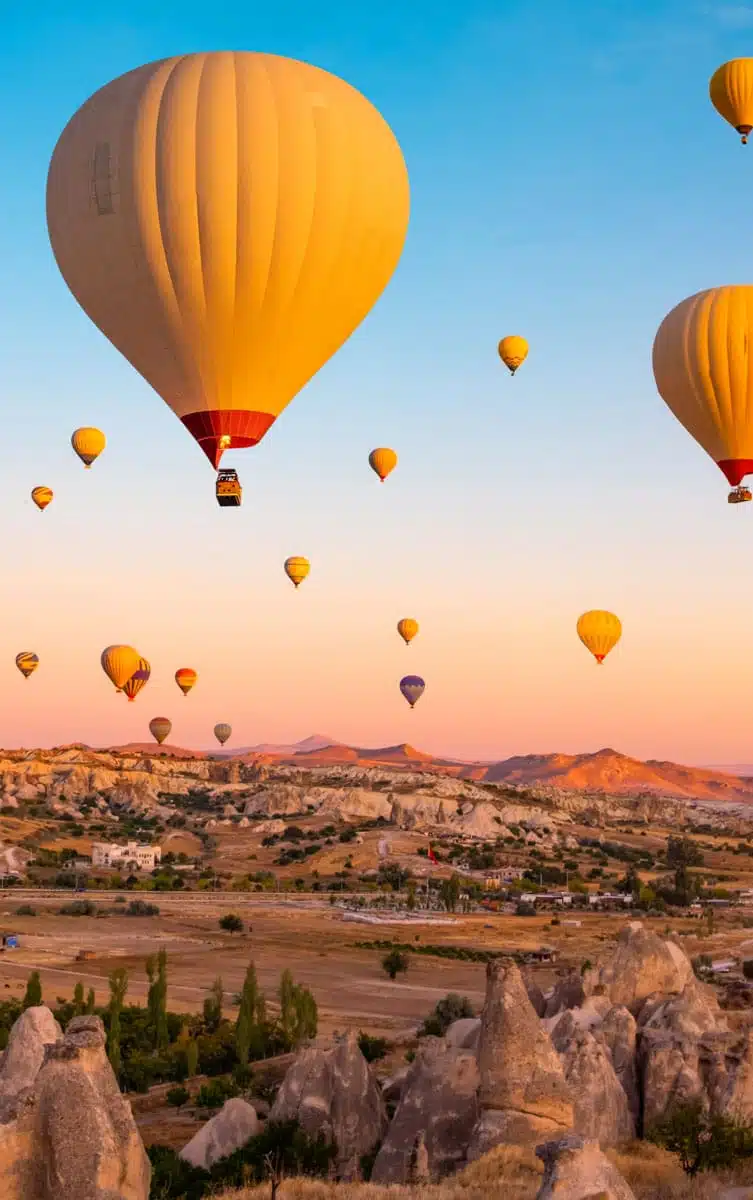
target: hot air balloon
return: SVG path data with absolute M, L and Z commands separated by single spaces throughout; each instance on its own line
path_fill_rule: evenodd
M 708 289 L 685 299 L 669 313 L 660 326 L 653 344 L 653 370 L 658 391 L 676 418 L 719 466 L 733 489 L 728 499 L 732 502 L 748 499 L 740 485 L 743 477 L 753 471 L 753 285 L 735 285 Z
M 150 665 L 146 659 L 140 659 L 138 668 L 122 688 L 129 701 L 133 701 L 149 680 L 151 671 Z
M 194 686 L 198 678 L 197 672 L 190 668 L 179 668 L 175 674 L 175 681 L 185 697 Z
M 18 654 L 15 659 L 16 666 L 24 678 L 28 678 L 37 668 L 39 664 L 39 658 L 34 652 L 25 651 Z
M 284 569 L 289 578 L 297 589 L 302 581 L 307 577 L 310 571 L 310 563 L 305 557 L 297 556 L 287 558 L 284 564 Z
M 404 618 L 397 622 L 397 630 L 399 634 L 403 639 L 407 646 L 414 637 L 415 637 L 419 630 L 418 622 L 410 618 Z
M 498 346 L 498 352 L 501 359 L 513 375 L 526 359 L 528 352 L 528 344 L 525 338 L 515 335 L 510 335 L 502 338 Z
M 710 79 L 709 92 L 712 103 L 721 116 L 732 125 L 741 136 L 742 143 L 746 144 L 753 125 L 753 58 L 738 58 L 725 63 L 717 69 Z
M 257 445 L 281 412 L 363 321 L 386 287 L 400 259 L 407 230 L 410 203 L 408 175 L 398 141 L 379 113 L 361 94 L 338 77 L 309 64 L 274 55 L 246 52 L 193 53 L 153 62 L 126 73 L 96 92 L 72 117 L 56 144 L 47 179 L 47 222 L 52 249 L 65 282 L 84 311 L 171 408 L 217 469 L 224 450 Z
M 31 493 L 31 498 L 35 505 L 42 511 L 53 501 L 53 492 L 49 487 L 41 486 L 33 489 Z
M 369 456 L 369 464 L 374 472 L 378 475 L 381 483 L 385 481 L 386 477 L 390 474 L 397 464 L 397 455 L 394 450 L 384 447 L 373 449 Z
M 577 632 L 581 641 L 594 656 L 600 666 L 605 658 L 621 638 L 622 628 L 619 618 L 611 612 L 600 610 L 592 610 L 582 614 L 579 618 L 577 624 Z
M 156 742 L 160 745 L 162 745 L 171 732 L 172 725 L 169 719 L 162 717 L 154 717 L 149 724 L 149 729 Z
M 230 737 L 232 733 L 232 729 L 229 724 L 219 723 L 214 727 L 214 734 L 220 745 L 224 745 Z
M 399 683 L 400 690 L 412 709 L 421 697 L 425 689 L 425 682 L 421 677 L 414 675 L 407 675 Z
M 86 469 L 90 469 L 91 465 L 99 456 L 106 447 L 106 437 L 100 430 L 92 427 L 83 427 L 74 431 L 70 441 L 75 452 L 83 463 Z
M 138 653 L 133 647 L 126 645 L 114 645 L 108 647 L 102 652 L 101 659 L 102 668 L 119 693 L 128 681 L 139 668 L 141 659 Z

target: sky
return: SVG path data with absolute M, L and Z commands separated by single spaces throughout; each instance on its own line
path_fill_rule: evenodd
M 234 726 L 229 748 L 323 734 L 362 747 L 400 743 L 465 759 L 614 748 L 633 755 L 698 763 L 750 762 L 753 734 L 746 683 L 753 652 L 753 511 L 728 505 L 722 473 L 676 422 L 656 393 L 651 367 L 652 338 L 667 311 L 705 286 L 752 282 L 749 220 L 753 157 L 708 102 L 708 78 L 721 61 L 753 53 L 753 5 L 647 0 L 431 0 L 277 0 L 276 4 L 133 0 L 120 13 L 80 0 L 67 16 L 50 0 L 6 14 L 0 46 L 0 225 L 0 505 L 5 566 L 0 587 L 0 743 L 6 747 L 146 740 L 153 715 L 173 720 L 172 744 L 209 748 L 216 721 Z M 306 60 L 343 77 L 377 105 L 402 145 L 411 181 L 411 220 L 402 262 L 370 317 L 291 404 L 258 448 L 224 456 L 245 484 L 242 509 L 220 510 L 208 461 L 171 411 L 80 311 L 56 268 L 45 228 L 45 182 L 50 156 L 64 124 L 93 91 L 132 67 L 173 54 L 216 49 L 257 50 Z M 101 649 L 117 641 L 133 644 L 152 664 L 152 679 L 133 705 L 116 695 L 98 665 Z M 623 639 L 600 670 L 575 636 L 576 617 L 589 608 L 609 608 L 623 619 Z M 90 473 L 72 455 L 70 433 L 86 423 L 106 430 L 108 447 Z M 530 357 L 513 380 L 498 361 L 496 343 L 507 332 L 528 337 Z M 399 465 L 382 488 L 366 463 L 375 444 L 395 447 Z M 402 674 L 421 673 L 428 687 L 412 712 L 397 690 Z M 281 566 L 292 553 L 310 558 L 311 576 L 294 592 Z M 19 650 L 37 651 L 41 668 L 26 683 L 13 666 Z M 172 678 L 181 665 L 197 669 L 200 683 L 184 700 Z M 407 649 L 394 629 L 403 615 L 418 619 L 421 633 Z M 28 497 L 38 483 L 56 491 L 52 507 L 40 515 Z

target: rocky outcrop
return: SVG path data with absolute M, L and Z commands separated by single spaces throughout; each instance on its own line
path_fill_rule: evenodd
M 461 1018 L 453 1022 L 448 1028 L 445 1034 L 445 1039 L 448 1046 L 460 1049 L 468 1049 L 477 1052 L 481 1027 L 481 1018 L 470 1018 Z
M 648 998 L 641 1011 L 639 1025 L 644 1030 L 662 1030 L 680 1035 L 700 1037 L 708 1033 L 728 1032 L 728 1024 L 712 989 L 693 978 L 678 994 L 667 997 Z
M 636 1123 L 631 1113 L 627 1096 L 616 1075 L 607 1047 L 589 1031 L 576 1025 L 573 1030 L 557 1030 L 553 1036 L 553 1042 L 561 1057 L 565 1079 L 574 1100 L 574 1129 L 586 1138 L 594 1139 L 605 1149 L 635 1137 Z
M 13 1093 L 8 1086 L 0 1119 L 0 1200 L 148 1200 L 151 1170 L 128 1103 L 122 1096 L 106 1056 L 104 1028 L 100 1017 L 78 1017 L 70 1021 L 64 1037 L 45 1044 L 44 1059 L 31 1085 Z M 43 1034 L 51 1032 L 50 1021 L 38 1014 L 35 1019 Z M 27 1080 L 35 1054 L 24 1054 Z M 22 1036 L 31 1042 L 28 1023 Z
M 606 1016 L 599 1028 L 598 1035 L 609 1052 L 615 1074 L 626 1095 L 630 1114 L 636 1130 L 640 1125 L 640 1099 L 638 1082 L 637 1053 L 637 1026 L 632 1014 L 623 1006 L 614 1006 Z
M 583 983 L 580 972 L 570 971 L 567 975 L 560 977 L 545 998 L 545 1005 L 544 1010 L 540 1015 L 546 1018 L 552 1017 L 567 1009 L 579 1008 L 583 1003 L 585 998 Z
M 357 1036 L 352 1032 L 336 1040 L 332 1049 L 314 1045 L 303 1050 L 289 1069 L 279 1090 L 270 1114 L 272 1120 L 297 1120 L 305 1131 L 314 1137 L 320 1133 L 338 1145 L 337 1174 L 340 1179 L 354 1179 L 360 1174 L 360 1157 L 371 1152 L 381 1141 L 387 1126 L 387 1117 L 381 1091 L 374 1075 L 359 1049 Z
M 574 1135 L 536 1147 L 536 1155 L 543 1160 L 545 1170 L 544 1180 L 535 1200 L 636 1200 L 635 1195 L 619 1172 L 602 1153 L 597 1142 Z
M 25 1010 L 13 1025 L 6 1050 L 0 1063 L 0 1121 L 6 1119 L 6 1115 L 14 1109 L 16 1100 L 32 1087 L 43 1064 L 47 1047 L 62 1038 L 62 1030 L 47 1006 L 34 1006 Z
M 665 996 L 679 993 L 695 980 L 690 961 L 681 949 L 671 941 L 665 941 L 643 927 L 640 922 L 631 922 L 620 934 L 612 957 L 605 965 L 587 971 L 584 977 L 584 987 L 587 994 L 593 994 L 597 988 L 610 998 L 611 1004 L 624 1005 L 637 1017 L 645 1000 L 656 992 Z
M 468 1152 L 469 1159 L 478 1158 L 496 1145 L 504 1143 L 520 1144 L 533 1142 L 543 1136 L 565 1132 L 572 1128 L 574 1116 L 572 1100 L 558 1055 L 529 1002 L 520 972 L 513 961 L 505 959 L 488 963 L 486 999 L 482 1019 L 478 1059 L 480 1076 L 479 1101 L 481 1112 L 472 1136 Z
M 698 1040 L 691 1037 L 683 1037 L 667 1032 L 655 1032 L 642 1035 L 640 1053 L 642 1068 L 643 1114 L 643 1132 L 650 1131 L 652 1125 L 673 1107 L 704 1098 L 704 1089 L 700 1064 L 700 1050 Z
M 228 1156 L 241 1147 L 252 1137 L 258 1133 L 259 1125 L 256 1112 L 253 1107 L 241 1098 L 234 1098 L 227 1101 L 221 1110 L 203 1126 L 180 1152 L 180 1157 L 192 1165 L 208 1170 L 219 1160 Z
M 447 1044 L 443 1039 L 427 1038 L 422 1043 L 402 1088 L 400 1102 L 376 1159 L 371 1177 L 373 1182 L 382 1184 L 407 1183 L 411 1178 L 411 1165 L 419 1139 L 423 1139 L 430 1176 L 436 1179 L 456 1169 L 463 1161 L 478 1115 L 477 1095 L 479 1084 L 479 1073 L 475 1053 Z

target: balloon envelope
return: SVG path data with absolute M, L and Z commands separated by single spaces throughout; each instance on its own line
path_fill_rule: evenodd
M 528 344 L 525 338 L 515 335 L 510 335 L 505 337 L 499 342 L 498 349 L 499 356 L 512 374 L 521 366 L 528 353 Z
M 232 729 L 229 724 L 219 723 L 214 727 L 214 734 L 218 742 L 223 746 L 228 740 L 232 733 Z
M 380 482 L 384 482 L 386 478 L 394 469 L 397 464 L 398 459 L 395 451 L 386 447 L 373 449 L 369 456 L 369 463 L 372 469 L 378 475 Z
M 122 691 L 126 683 L 138 669 L 141 660 L 139 654 L 133 647 L 123 644 L 117 644 L 106 648 L 101 654 L 101 664 L 104 671 L 115 687 L 117 691 Z
M 297 556 L 292 556 L 287 559 L 284 564 L 284 568 L 285 572 L 296 588 L 308 575 L 310 571 L 310 563 L 305 557 Z
M 151 720 L 149 724 L 149 729 L 156 742 L 160 745 L 162 745 L 171 732 L 172 725 L 169 719 L 162 717 L 156 717 Z
M 418 622 L 410 618 L 403 618 L 397 624 L 397 631 L 407 645 L 415 637 L 419 630 Z
M 149 680 L 151 671 L 150 664 L 144 658 L 140 659 L 138 668 L 122 688 L 129 701 L 133 701 Z
M 407 675 L 400 682 L 400 690 L 404 697 L 408 702 L 412 709 L 425 691 L 425 681 L 420 677 L 416 675 Z
M 198 678 L 197 672 L 190 668 L 179 668 L 175 674 L 175 680 L 178 686 L 185 696 L 194 686 Z
M 39 664 L 39 658 L 34 652 L 25 651 L 18 654 L 15 659 L 16 666 L 23 676 L 27 678 L 36 670 Z
M 409 183 L 402 152 L 389 126 L 365 97 L 341 79 L 315 66 L 280 56 L 247 52 L 193 53 L 153 62 L 124 74 L 96 92 L 71 118 L 54 149 L 47 180 L 47 223 L 53 252 L 66 284 L 88 316 L 173 410 L 216 468 L 225 449 L 256 445 L 287 405 L 363 321 L 387 285 L 401 256 L 409 218 Z
M 53 501 L 53 492 L 49 487 L 41 486 L 33 489 L 31 493 L 32 500 L 38 508 L 42 511 Z
M 71 440 L 71 444 L 75 452 L 88 470 L 92 463 L 99 457 L 106 445 L 106 439 L 104 433 L 95 427 L 82 427 L 74 431 Z
M 710 100 L 721 116 L 740 133 L 744 144 L 747 140 L 747 136 L 753 127 L 753 58 L 738 58 L 722 64 L 712 76 L 709 85 Z
M 579 617 L 576 628 L 579 638 L 586 647 L 594 656 L 597 663 L 601 664 L 606 656 L 621 638 L 622 628 L 619 618 L 613 613 L 603 610 L 590 610 Z

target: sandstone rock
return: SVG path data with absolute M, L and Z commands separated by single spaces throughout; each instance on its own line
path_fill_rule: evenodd
M 546 1003 L 542 1016 L 548 1018 L 556 1015 L 564 1010 L 578 1008 L 583 1005 L 585 998 L 583 983 L 580 972 L 570 971 L 568 974 L 558 979 L 553 988 L 545 997 Z
M 477 1096 L 479 1076 L 475 1053 L 445 1044 L 444 1039 L 426 1038 L 422 1042 L 403 1087 L 400 1102 L 375 1162 L 371 1178 L 373 1182 L 384 1184 L 410 1182 L 411 1163 L 418 1138 L 423 1136 L 431 1177 L 438 1178 L 456 1169 L 463 1159 L 478 1113 Z
M 105 1034 L 101 1018 L 91 1016 L 72 1019 L 63 1038 L 46 1046 L 44 1061 L 31 1088 L 17 1097 L 16 1109 L 0 1113 L 0 1200 L 148 1200 L 151 1169 L 127 1101 L 122 1097 L 105 1052 Z
M 728 1028 L 727 1022 L 712 989 L 693 979 L 677 994 L 651 1005 L 651 1012 L 645 1016 L 641 1011 L 640 1027 L 647 1030 L 664 1030 L 679 1034 L 699 1037 L 709 1032 L 726 1032 Z
M 629 1107 L 627 1096 L 617 1077 L 607 1048 L 586 1029 L 576 1026 L 566 1039 L 558 1038 L 559 1027 L 553 1038 L 563 1064 L 565 1079 L 574 1100 L 575 1130 L 584 1137 L 595 1140 L 605 1149 L 635 1137 L 636 1124 Z
M 637 1129 L 640 1121 L 640 1100 L 638 1084 L 637 1051 L 637 1026 L 632 1014 L 623 1006 L 615 1006 L 610 1010 L 598 1030 L 598 1035 L 609 1051 L 615 1073 L 627 1097 L 629 1111 Z
M 314 1136 L 321 1132 L 327 1138 L 336 1142 L 338 1147 L 337 1172 L 341 1179 L 357 1178 L 360 1170 L 360 1158 L 379 1144 L 386 1129 L 387 1119 L 381 1091 L 374 1075 L 359 1049 L 357 1035 L 351 1032 L 336 1040 L 331 1050 L 315 1045 L 300 1052 L 284 1078 L 270 1114 L 272 1120 L 296 1119 L 307 1133 Z
M 613 1004 L 625 1005 L 635 1016 L 639 1013 L 643 1002 L 653 993 L 673 994 L 682 992 L 694 979 L 691 963 L 684 952 L 672 942 L 665 941 L 643 927 L 640 922 L 632 922 L 621 931 L 611 959 L 604 966 L 587 971 L 583 982 L 587 993 L 592 994 L 597 987 L 603 988 Z
M 601 1151 L 597 1142 L 587 1140 L 575 1134 L 537 1147 L 536 1153 L 544 1163 L 545 1171 L 544 1180 L 535 1200 L 636 1200 L 634 1194 L 622 1176 Z
M 221 1110 L 203 1126 L 180 1152 L 180 1157 L 192 1165 L 208 1170 L 217 1161 L 231 1154 L 258 1133 L 259 1125 L 256 1112 L 253 1107 L 241 1098 L 234 1098 L 227 1101 Z
M 481 1018 L 460 1018 L 452 1023 L 448 1028 L 445 1034 L 445 1040 L 448 1046 L 460 1049 L 468 1049 L 477 1052 L 481 1026 Z
M 700 1070 L 699 1044 L 697 1039 L 679 1036 L 664 1032 L 650 1032 L 642 1035 L 640 1052 L 643 1086 L 643 1127 L 644 1133 L 668 1111 L 677 1105 L 704 1098 L 704 1088 Z
M 502 959 L 488 963 L 486 999 L 482 1019 L 478 1058 L 480 1077 L 479 1101 L 481 1112 L 469 1146 L 468 1159 L 476 1159 L 498 1144 L 532 1142 L 542 1135 L 566 1131 L 572 1128 L 574 1116 L 572 1100 L 558 1055 L 529 1002 L 520 972 L 514 962 Z
M 0 1063 L 0 1120 L 4 1119 L 16 1098 L 33 1086 L 43 1063 L 47 1046 L 55 1043 L 63 1036 L 61 1028 L 49 1009 L 44 1005 L 27 1008 L 13 1025 L 6 1050 Z

